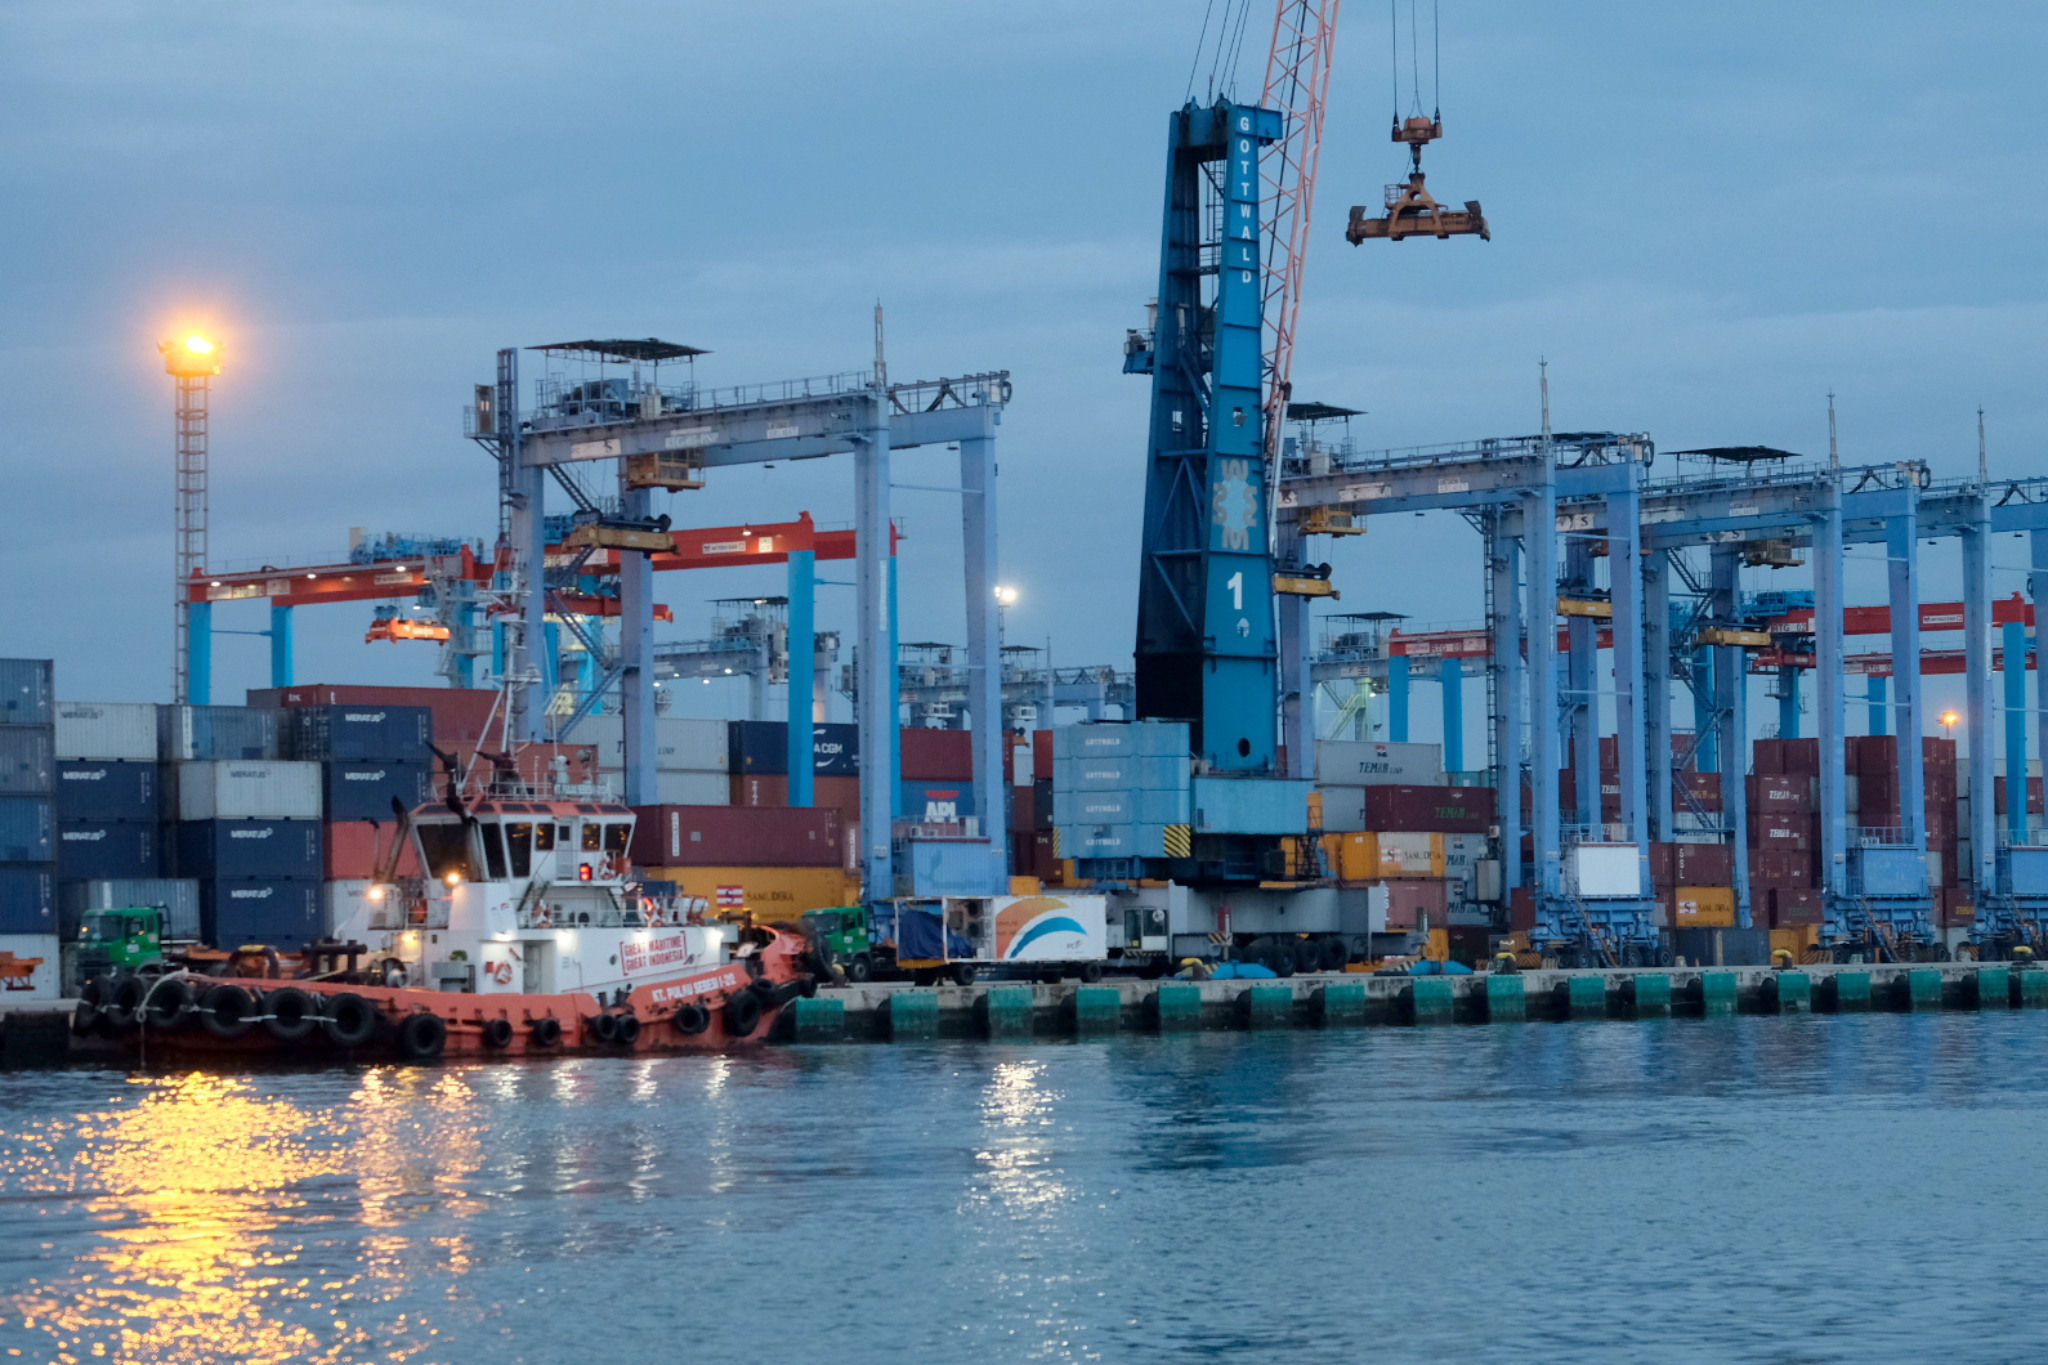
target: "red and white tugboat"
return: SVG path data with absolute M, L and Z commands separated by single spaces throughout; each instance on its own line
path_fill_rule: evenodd
M 256 945 L 169 961 L 163 970 L 92 982 L 73 1022 L 77 1032 L 130 1039 L 145 1055 L 228 1054 L 292 1059 L 337 1056 L 407 1060 L 716 1050 L 766 1036 L 790 999 L 814 992 L 822 971 L 812 946 L 796 928 L 745 927 L 707 919 L 703 902 L 654 900 L 631 878 L 627 857 L 635 816 L 601 788 L 500 778 L 468 796 L 452 777 L 445 803 L 402 814 L 360 923 L 335 926 L 343 939 L 288 957 Z M 392 877 L 405 841 L 416 851 L 424 877 Z

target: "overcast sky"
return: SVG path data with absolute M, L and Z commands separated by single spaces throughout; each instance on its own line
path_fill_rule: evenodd
M 492 466 L 460 433 L 460 408 L 499 348 L 580 336 L 659 336 L 710 348 L 699 377 L 717 385 L 848 370 L 870 362 L 872 303 L 885 302 L 894 378 L 1008 368 L 1016 391 L 1000 437 L 1003 574 L 1021 589 L 1010 638 L 1051 643 L 1061 663 L 1128 662 L 1133 626 L 1146 386 L 1119 373 L 1121 340 L 1153 292 L 1165 115 L 1184 98 L 1206 0 L 724 4 L 88 3 L 0 7 L 0 172 L 7 468 L 7 653 L 55 656 L 66 695 L 167 700 L 170 674 L 171 401 L 154 342 L 189 323 L 216 328 L 230 348 L 214 406 L 213 558 L 219 568 L 340 559 L 352 527 L 483 536 L 494 526 Z M 1826 390 L 1838 392 L 1846 460 L 1926 459 L 1947 475 L 1975 466 L 1974 409 L 1988 409 L 1994 471 L 2039 474 L 2048 420 L 2040 382 L 2048 12 L 2034 4 L 1445 4 L 1441 99 L 1448 137 L 1426 154 L 1433 190 L 1484 202 L 1495 240 L 1345 245 L 1344 211 L 1399 175 L 1385 8 L 1354 0 L 1339 38 L 1296 370 L 1297 395 L 1366 408 L 1360 440 L 1387 447 L 1532 430 L 1538 356 L 1549 357 L 1558 426 L 1648 431 L 1663 449 L 1756 441 L 1823 453 Z M 1478 619 L 1479 546 L 1460 521 L 1437 516 L 1376 529 L 1335 552 L 1344 610 L 1379 606 L 1435 623 Z M 849 463 L 728 472 L 670 506 L 678 521 L 711 525 L 811 511 L 824 523 L 850 519 Z M 959 638 L 957 504 L 938 494 L 903 492 L 905 638 Z M 432 681 L 431 645 L 364 645 L 367 605 L 299 612 L 299 679 Z M 664 576 L 678 637 L 702 632 L 709 598 L 776 588 L 780 572 Z M 225 636 L 217 649 L 216 700 L 267 681 L 264 641 Z M 908 452 L 899 480 L 945 482 L 944 457 Z M 821 624 L 851 626 L 850 593 L 826 588 Z M 261 629 L 260 608 L 218 610 L 219 628 Z M 1265 35 L 1255 31 L 1240 83 L 1256 94 Z M 721 685 L 690 701 L 708 714 L 741 704 Z M 1944 549 L 1929 590 L 1955 589 Z M 2019 585 L 2004 551 L 1996 591 Z

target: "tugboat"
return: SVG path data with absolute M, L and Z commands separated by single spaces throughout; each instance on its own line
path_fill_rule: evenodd
M 632 878 L 628 857 L 635 815 L 600 786 L 567 783 L 561 762 L 545 782 L 522 781 L 512 761 L 492 755 L 493 778 L 473 789 L 450 756 L 441 754 L 448 785 L 442 804 L 395 810 L 396 829 L 358 922 L 335 926 L 341 936 L 289 956 L 259 944 L 212 952 L 198 950 L 87 983 L 71 1023 L 75 1033 L 122 1039 L 148 1057 L 228 1055 L 289 1059 L 331 1057 L 408 1060 L 715 1050 L 765 1037 L 790 999 L 811 994 L 828 970 L 800 928 L 739 926 L 711 919 L 702 900 L 656 897 Z M 417 857 L 420 876 L 395 874 L 408 847 Z

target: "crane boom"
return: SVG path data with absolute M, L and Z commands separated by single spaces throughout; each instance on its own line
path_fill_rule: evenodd
M 1268 381 L 1263 430 L 1268 469 L 1277 471 L 1286 410 L 1291 390 L 1291 368 L 1340 0 L 1278 0 L 1261 106 L 1283 114 L 1283 136 L 1267 148 L 1260 167 L 1272 220 L 1267 235 L 1263 311 L 1267 327 L 1264 357 Z

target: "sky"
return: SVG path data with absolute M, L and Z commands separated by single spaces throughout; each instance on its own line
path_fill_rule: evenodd
M 872 360 L 874 303 L 884 304 L 892 378 L 1009 369 L 1015 389 L 999 438 L 1001 575 L 1020 590 L 1007 638 L 1051 647 L 1058 663 L 1129 663 L 1135 614 L 1146 382 L 1120 374 L 1122 338 L 1154 293 L 1165 118 L 1187 96 L 1209 0 L 822 3 L 210 3 L 0 6 L 0 311 L 9 533 L 0 544 L 6 653 L 55 657 L 65 696 L 167 701 L 171 669 L 172 394 L 154 343 L 191 325 L 213 329 L 228 346 L 213 405 L 212 560 L 221 569 L 343 558 L 352 528 L 484 537 L 495 527 L 493 466 L 461 433 L 461 408 L 500 348 L 581 336 L 657 336 L 708 348 L 698 378 L 720 386 L 858 369 Z M 1826 393 L 1837 393 L 1845 461 L 1927 460 L 1941 476 L 1974 469 L 1976 408 L 1986 408 L 1993 473 L 2042 474 L 2048 410 L 2036 373 L 2048 310 L 2037 244 L 2048 188 L 2039 139 L 2048 122 L 2048 10 L 2031 4 L 1443 4 L 1438 90 L 1423 16 L 1421 96 L 1440 102 L 1447 134 L 1425 157 L 1438 196 L 1483 201 L 1495 239 L 1345 244 L 1344 214 L 1404 171 L 1384 128 L 1396 102 L 1386 10 L 1354 0 L 1339 31 L 1295 368 L 1296 395 L 1369 410 L 1353 431 L 1362 447 L 1396 447 L 1534 430 L 1538 358 L 1547 358 L 1557 427 L 1649 432 L 1662 450 L 1757 442 L 1824 454 Z M 1477 623 L 1481 601 L 1478 539 L 1453 516 L 1390 521 L 1330 552 L 1345 610 L 1401 610 L 1420 624 Z M 729 472 L 667 504 L 679 524 L 851 517 L 852 466 L 835 460 Z M 901 491 L 905 639 L 962 638 L 956 498 Z M 298 679 L 432 683 L 433 646 L 363 643 L 368 606 L 298 612 Z M 703 634 L 714 598 L 778 589 L 778 569 L 662 576 L 676 639 Z M 267 683 L 266 641 L 226 634 L 217 642 L 215 700 Z M 1257 94 L 1269 11 L 1258 4 L 1233 88 Z M 945 484 L 943 453 L 899 456 L 898 481 Z M 736 715 L 744 696 L 720 683 L 678 709 Z M 1952 545 L 1929 552 L 1927 593 L 1956 591 Z M 819 624 L 851 630 L 851 593 L 825 588 Z M 262 629 L 259 607 L 219 608 L 221 631 Z M 2018 588 L 2018 545 L 1995 556 L 1997 593 Z M 1851 564 L 1851 594 L 1874 597 L 1876 565 Z

